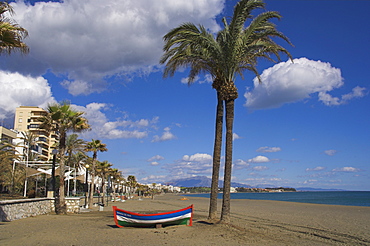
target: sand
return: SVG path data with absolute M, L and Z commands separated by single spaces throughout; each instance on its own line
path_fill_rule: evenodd
M 187 197 L 188 200 L 180 200 L 182 196 L 170 194 L 156 196 L 154 200 L 147 198 L 141 200 L 135 199 L 124 202 L 109 202 L 109 206 L 104 207 L 104 211 L 99 211 L 98 207 L 94 207 L 91 212 L 83 212 L 79 214 L 59 215 L 54 214 L 42 215 L 10 222 L 0 222 L 0 245 L 157 245 L 370 245 L 370 207 L 323 205 L 287 202 L 254 200 L 232 200 L 231 215 L 232 225 L 214 224 L 207 222 L 207 213 L 209 200 L 205 198 Z M 170 226 L 162 228 L 119 228 L 115 225 L 111 206 L 113 205 L 126 210 L 139 212 L 158 211 L 169 211 L 186 207 L 194 203 L 194 215 L 193 226 Z M 219 209 L 221 206 L 221 201 L 219 201 Z

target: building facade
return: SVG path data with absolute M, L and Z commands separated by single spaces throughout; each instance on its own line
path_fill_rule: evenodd
M 34 142 L 28 146 L 26 151 L 31 151 L 35 153 L 37 159 L 41 161 L 47 161 L 52 159 L 52 151 L 58 138 L 57 134 L 53 132 L 50 133 L 44 129 L 40 129 L 41 122 L 39 118 L 46 116 L 48 112 L 43 109 L 38 107 L 26 106 L 21 106 L 16 108 L 14 124 L 14 130 L 19 131 L 18 139 L 23 139 L 28 137 L 32 135 L 32 138 L 34 138 Z M 22 152 L 25 152 L 24 148 Z
M 17 136 L 17 132 L 13 130 L 5 128 L 5 127 L 0 126 L 0 143 L 8 143 L 12 144 L 14 140 Z

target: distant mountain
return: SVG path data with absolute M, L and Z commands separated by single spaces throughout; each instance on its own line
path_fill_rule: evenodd
M 298 191 L 347 191 L 343 189 L 326 189 L 318 188 L 304 187 L 300 187 L 295 189 Z
M 194 177 L 181 179 L 173 180 L 166 182 L 166 184 L 170 184 L 174 186 L 183 187 L 211 187 L 211 178 L 207 178 L 206 176 L 198 176 Z M 251 188 L 251 186 L 244 184 L 239 183 L 231 182 L 231 186 L 234 187 L 238 187 Z M 223 181 L 219 181 L 219 187 L 223 187 Z
M 211 187 L 211 178 L 209 178 L 205 176 L 195 176 L 195 177 L 180 179 L 172 180 L 165 183 L 167 184 L 180 187 Z M 233 187 L 254 188 L 276 188 L 281 187 L 276 185 L 268 184 L 258 185 L 254 187 L 251 186 L 246 184 L 231 182 L 231 186 Z M 300 187 L 298 188 L 294 188 L 298 191 L 345 191 L 347 190 L 339 189 L 326 189 L 318 188 L 304 187 Z M 219 181 L 219 187 L 222 188 L 223 186 L 223 181 Z
M 198 176 L 194 177 L 188 178 L 173 180 L 169 181 L 168 183 L 174 186 L 185 187 L 210 187 L 211 185 L 211 179 L 208 178 L 204 176 Z

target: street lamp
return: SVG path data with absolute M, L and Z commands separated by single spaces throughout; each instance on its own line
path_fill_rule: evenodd
M 27 175 L 28 170 L 29 154 L 29 146 L 24 146 L 27 151 L 26 153 L 24 150 L 23 150 L 26 154 L 26 174 L 24 188 L 24 197 L 28 196 L 27 195 L 27 190 L 28 174 Z
M 108 181 L 107 185 L 108 185 L 107 191 L 107 198 L 106 196 L 107 205 L 108 207 L 108 203 L 109 201 L 108 202 L 110 195 L 109 196 L 108 194 L 110 194 L 110 190 L 111 176 L 108 176 Z
M 88 186 L 88 170 L 89 166 L 87 163 L 85 166 L 86 171 L 85 169 L 85 208 L 87 208 L 87 203 L 88 189 L 89 191 Z

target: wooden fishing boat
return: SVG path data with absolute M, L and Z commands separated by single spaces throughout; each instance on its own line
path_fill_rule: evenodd
M 192 226 L 193 208 L 193 204 L 191 206 L 178 210 L 167 212 L 158 213 L 150 214 L 143 214 L 127 211 L 120 209 L 115 206 L 113 206 L 114 219 L 117 226 L 120 227 L 155 227 L 159 225 L 161 226 L 174 225 L 185 225 Z

